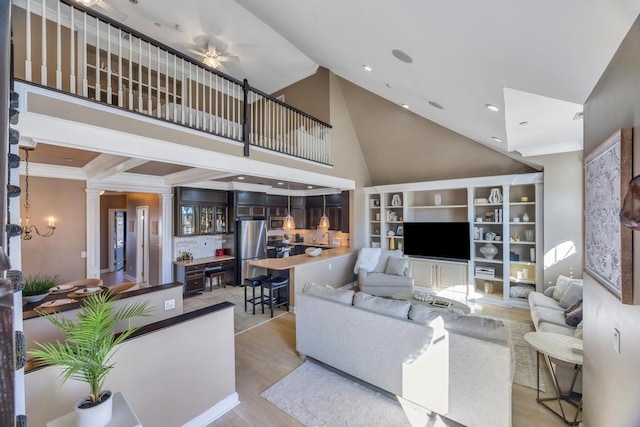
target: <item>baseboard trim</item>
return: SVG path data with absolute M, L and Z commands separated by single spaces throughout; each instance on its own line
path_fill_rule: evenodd
M 125 276 L 124 276 L 126 280 L 130 281 L 134 281 L 135 283 L 136 279 L 135 277 L 125 273 Z
M 183 427 L 203 427 L 208 425 L 235 407 L 240 404 L 239 397 L 236 391 L 193 419 L 184 424 Z
M 108 268 L 104 269 L 101 269 L 100 272 L 101 274 L 105 274 L 110 272 L 110 269 Z

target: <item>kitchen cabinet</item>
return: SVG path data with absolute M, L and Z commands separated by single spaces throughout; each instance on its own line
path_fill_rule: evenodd
M 232 257 L 228 257 L 219 261 L 214 258 L 204 258 L 186 262 L 181 261 L 174 263 L 174 276 L 176 281 L 184 284 L 184 295 L 200 292 L 204 291 L 208 273 L 218 271 L 223 271 L 226 273 L 225 278 L 225 282 L 230 285 L 234 283 L 234 274 L 235 264 Z
M 192 236 L 201 235 L 224 234 L 228 232 L 227 222 L 228 224 L 227 192 L 214 190 L 185 188 L 178 187 L 174 190 L 176 203 L 175 227 L 174 231 L 176 236 Z
M 266 193 L 262 193 L 245 191 L 236 191 L 234 194 L 235 211 L 236 217 L 255 217 L 266 218 Z
M 266 217 L 266 210 L 264 206 L 250 206 L 248 205 L 246 206 L 236 206 L 236 217 Z
M 304 208 L 293 208 L 292 206 L 291 213 L 291 214 L 294 219 L 296 229 L 303 229 L 307 228 L 306 225 L 306 212 Z

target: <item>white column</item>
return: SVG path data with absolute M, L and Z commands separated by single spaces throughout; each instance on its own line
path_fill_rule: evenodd
M 87 229 L 86 234 L 86 278 L 100 278 L 100 190 L 94 189 L 85 189 L 86 193 L 86 225 Z
M 161 211 L 159 231 L 160 237 L 161 269 L 161 277 L 160 284 L 169 283 L 173 281 L 173 271 L 172 264 L 173 258 L 172 235 L 173 213 L 173 193 L 161 193 Z

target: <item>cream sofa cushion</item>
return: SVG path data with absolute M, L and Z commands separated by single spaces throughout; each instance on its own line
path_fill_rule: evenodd
M 320 297 L 326 299 L 338 302 L 347 305 L 352 305 L 353 299 L 355 292 L 350 289 L 339 289 L 333 288 L 327 285 L 322 285 L 314 283 L 306 283 L 303 288 L 302 292 Z
M 363 292 L 359 292 L 355 294 L 353 301 L 353 305 L 360 308 L 377 313 L 402 319 L 407 319 L 411 305 L 409 301 L 392 299 L 379 297 L 367 294 Z

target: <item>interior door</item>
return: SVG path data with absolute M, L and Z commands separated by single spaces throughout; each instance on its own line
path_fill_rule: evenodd
M 123 270 L 125 266 L 125 240 L 126 232 L 125 234 L 126 215 L 126 211 L 117 211 L 114 216 L 114 242 L 115 270 L 118 271 Z

